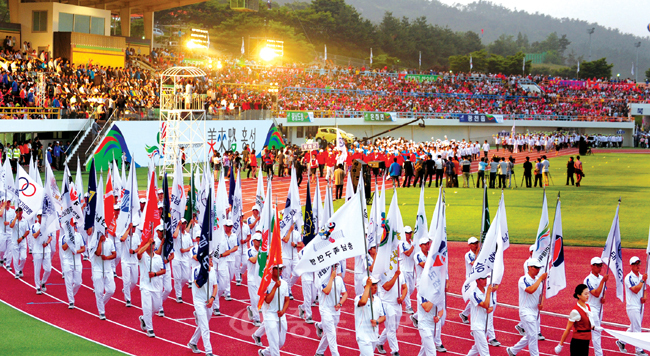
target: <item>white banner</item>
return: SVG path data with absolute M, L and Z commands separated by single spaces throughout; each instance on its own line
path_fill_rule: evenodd
M 43 187 L 30 177 L 22 167 L 23 166 L 18 165 L 18 178 L 16 183 L 16 187 L 18 191 L 19 199 L 19 205 L 23 210 L 23 216 L 29 221 L 34 218 L 37 212 L 42 209 L 44 191 Z

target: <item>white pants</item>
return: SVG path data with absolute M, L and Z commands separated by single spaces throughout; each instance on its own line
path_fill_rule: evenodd
M 436 331 L 434 337 L 434 341 L 435 345 L 439 346 L 442 345 L 441 337 L 442 333 L 442 330 L 441 330 L 444 325 L 446 321 L 447 312 L 446 309 L 444 309 L 442 318 L 440 320 L 436 325 Z
M 472 329 L 472 333 L 474 340 L 474 344 L 466 356 L 477 356 L 475 355 L 484 356 L 489 356 L 489 349 L 486 337 L 484 330 L 476 330 Z
M 121 264 L 122 268 L 123 290 L 124 296 L 126 301 L 131 301 L 131 292 L 138 282 L 138 276 L 139 278 L 138 269 L 138 264 L 123 263 Z
M 223 291 L 223 296 L 230 295 L 230 281 L 229 276 L 230 276 L 227 262 L 219 262 L 217 268 L 218 284 L 220 288 L 219 289 Z
M 403 276 L 404 274 L 405 281 L 407 285 L 407 295 L 405 300 L 406 306 L 412 308 L 411 295 L 413 294 L 415 286 L 414 276 L 414 272 L 404 272 Z
M 521 321 L 520 324 L 525 331 L 525 336 L 523 336 L 517 344 L 511 347 L 511 351 L 515 354 L 522 350 L 528 345 L 528 350 L 531 356 L 539 356 L 538 345 L 538 318 L 534 315 L 526 315 L 524 316 L 520 316 Z
M 316 323 L 323 331 L 323 336 L 320 340 L 316 353 L 317 354 L 325 354 L 325 350 L 329 347 L 331 356 L 339 356 L 337 340 L 336 329 L 340 319 L 340 315 L 333 315 L 328 312 L 321 311 L 321 322 Z
M 595 330 L 595 329 L 591 331 L 591 339 L 594 350 L 594 356 L 603 356 L 603 353 L 601 343 L 601 331 Z M 594 323 L 594 327 L 601 327 L 601 314 L 600 309 L 594 308 L 592 306 L 592 315 Z
M 369 341 L 357 339 L 357 343 L 359 347 L 360 352 L 360 356 L 374 356 L 375 343 Z
M 190 275 L 190 270 L 189 263 L 186 261 L 173 260 L 173 266 L 174 288 L 176 297 L 178 298 L 182 297 L 182 290 L 184 285 L 189 281 Z
M 210 335 L 209 322 L 211 318 L 212 314 L 211 309 L 206 306 L 205 302 L 201 301 L 200 305 L 194 304 L 195 311 L 198 324 L 196 329 L 193 335 L 190 340 L 191 344 L 197 345 L 199 338 L 202 338 L 205 352 L 210 353 L 212 352 L 212 348 L 210 340 Z
M 236 263 L 236 261 L 232 260 L 234 261 L 229 261 L 227 262 L 228 268 L 229 277 L 228 281 L 230 284 L 234 278 L 235 274 L 237 270 Z
M 251 321 L 258 321 L 260 320 L 258 311 L 259 295 L 258 296 L 259 283 L 253 282 L 249 279 L 248 282 L 248 290 L 250 301 L 250 306 L 253 312 L 253 320 Z
M 462 313 L 464 316 L 469 317 L 471 312 L 471 305 L 470 307 L 471 302 L 468 302 L 466 305 L 466 306 Z
M 363 293 L 365 286 L 363 283 L 363 279 L 367 276 L 367 273 L 355 273 L 354 275 L 355 291 L 355 295 L 360 295 Z
M 163 305 L 162 307 L 163 302 L 167 299 L 170 294 L 172 290 L 172 268 L 170 264 L 166 264 L 166 273 L 162 276 L 163 278 L 163 290 L 160 294 L 160 310 L 163 310 Z
M 26 261 L 27 251 L 27 246 L 25 243 L 17 244 L 13 243 L 13 262 L 14 272 L 17 273 L 23 271 L 24 266 Z
M 112 259 L 113 267 L 113 272 L 116 272 L 116 269 L 117 265 L 121 263 L 123 249 L 122 244 L 120 238 L 115 238 L 114 241 L 115 249 L 116 253 L 116 257 L 113 261 Z
M 51 255 L 50 251 L 45 253 L 33 253 L 34 273 L 34 282 L 37 289 L 46 283 L 50 275 L 51 271 Z M 43 269 L 43 273 L 41 278 L 41 266 Z
M 287 324 L 286 317 L 283 316 L 281 319 L 281 323 L 275 320 L 264 320 L 264 326 L 266 333 L 269 346 L 262 351 L 263 356 L 280 356 L 280 348 L 282 348 L 285 342 L 287 330 Z
M 630 332 L 641 332 L 641 326 L 642 320 L 641 309 L 626 309 L 627 314 L 630 321 L 630 327 L 625 331 Z M 636 354 L 644 350 L 636 346 Z
M 105 314 L 105 306 L 106 304 L 114 294 L 116 288 L 112 271 L 106 271 L 102 276 L 101 272 L 99 273 L 93 273 L 92 277 L 98 312 L 100 314 Z
M 392 353 L 398 352 L 399 348 L 396 333 L 399 326 L 400 319 L 402 314 L 401 305 L 394 304 L 390 304 L 386 303 L 384 306 L 386 310 L 386 316 L 385 327 L 379 338 L 378 344 L 382 345 L 388 340 L 389 347 Z
M 8 238 L 6 241 L 6 249 L 4 253 L 4 255 L 5 263 L 6 267 L 11 267 L 11 264 L 14 256 L 14 252 L 15 244 L 12 243 Z
M 241 277 L 242 271 L 244 266 L 242 266 L 242 253 L 239 251 L 243 250 L 240 248 L 235 253 L 235 258 L 234 265 L 235 267 L 233 273 L 235 277 L 236 281 L 240 282 L 241 281 Z
M 491 340 L 496 339 L 495 331 L 494 326 L 494 315 L 498 304 L 493 306 L 493 311 L 489 314 L 488 315 L 488 321 L 487 336 L 487 340 Z
M 433 334 L 433 330 L 429 328 L 418 328 L 421 339 L 421 347 L 418 356 L 436 356 L 436 349 Z
M 159 303 L 160 297 L 161 292 L 157 292 L 151 291 L 145 289 L 141 289 L 141 294 L 143 317 L 147 330 L 153 330 L 152 320 L 152 316 L 153 312 L 159 310 L 161 306 Z
M 302 308 L 305 313 L 305 318 L 307 319 L 312 317 L 312 304 L 314 297 L 313 291 L 314 289 L 313 285 L 314 281 L 307 280 L 303 277 L 301 277 L 301 280 L 303 296 L 304 302 L 303 300 Z
M 328 180 L 334 177 L 334 166 L 326 166 L 326 175 L 325 179 Z
M 69 303 L 75 303 L 75 298 L 74 298 L 78 291 L 82 283 L 82 266 L 76 266 L 77 268 L 76 270 L 72 268 L 64 270 L 65 281 L 66 291 Z
M 10 234 L 7 234 L 1 231 L 0 236 L 0 260 L 1 260 L 5 257 L 5 253 L 7 252 L 10 242 Z

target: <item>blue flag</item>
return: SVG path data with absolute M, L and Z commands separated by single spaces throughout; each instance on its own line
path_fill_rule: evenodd
M 167 173 L 164 174 L 162 187 L 164 196 L 163 199 L 163 212 L 162 217 L 164 225 L 164 236 L 165 238 L 162 253 L 162 257 L 164 261 L 168 260 L 169 256 L 173 251 L 173 240 L 171 228 L 171 216 L 170 203 Z
M 86 209 L 85 213 L 84 228 L 86 230 L 90 228 L 94 227 L 95 218 L 97 201 L 97 187 L 95 165 L 94 157 L 91 163 L 87 194 L 89 195 Z
M 305 210 L 304 221 L 304 234 L 303 241 L 306 246 L 315 236 L 317 232 L 316 229 L 317 228 L 314 223 L 314 218 L 313 214 L 311 198 L 310 187 L 309 180 L 307 183 L 307 190 Z
M 205 213 L 203 218 L 203 222 L 201 228 L 201 232 L 198 245 L 197 259 L 200 264 L 200 269 L 195 281 L 196 285 L 200 288 L 209 280 L 209 261 L 210 255 L 209 246 L 209 242 L 212 230 L 212 225 L 211 214 Z M 212 206 L 211 199 L 211 188 L 208 189 L 206 206 Z
M 236 184 L 234 176 L 234 160 L 231 164 L 230 168 L 229 187 L 228 200 L 231 207 L 233 204 L 233 196 L 235 192 Z

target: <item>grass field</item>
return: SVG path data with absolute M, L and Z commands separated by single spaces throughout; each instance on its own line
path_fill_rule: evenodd
M 616 209 L 617 201 L 621 196 L 620 223 L 623 247 L 634 248 L 645 248 L 648 240 L 648 228 L 650 224 L 650 193 L 648 172 L 650 172 L 650 156 L 643 154 L 627 154 L 611 152 L 581 158 L 586 175 L 580 188 L 566 185 L 566 164 L 568 157 L 549 158 L 554 185 L 547 187 L 549 218 L 552 224 L 557 194 L 561 193 L 564 240 L 567 245 L 602 246 L 608 234 Z M 533 243 L 541 214 L 542 188 L 529 188 L 505 189 L 505 198 L 510 236 L 514 243 Z M 479 234 L 482 197 L 482 189 L 453 188 L 446 190 L 448 236 L 450 240 L 463 240 Z M 398 188 L 398 199 L 404 223 L 414 225 L 420 190 L 412 188 Z M 425 203 L 429 223 L 439 191 L 433 187 L 425 189 Z M 493 218 L 500 196 L 500 190 L 489 190 L 489 203 Z M 146 189 L 146 168 L 138 168 L 138 186 L 140 190 Z M 518 162 L 515 170 L 518 186 L 523 176 L 522 162 Z M 392 191 L 387 191 L 386 205 L 390 205 Z M 63 173 L 56 171 L 55 175 L 59 182 Z M 85 186 L 89 175 L 83 174 Z M 341 206 L 342 202 L 335 202 L 335 208 Z
M 11 355 L 15 356 L 26 355 L 79 355 L 116 356 L 125 354 L 94 343 L 59 329 L 35 319 L 0 302 L 0 320 L 2 320 L 2 338 L 0 338 L 0 349 L 3 355 Z
M 610 153 L 590 156 L 581 158 L 586 176 L 580 188 L 566 185 L 566 164 L 568 157 L 550 158 L 552 176 L 555 184 L 547 188 L 549 218 L 552 225 L 557 194 L 561 193 L 564 241 L 566 245 L 604 246 L 616 209 L 617 201 L 621 196 L 620 225 L 623 247 L 634 248 L 646 248 L 650 221 L 650 193 L 648 173 L 650 169 L 650 157 L 643 154 L 631 154 Z M 542 197 L 542 188 L 521 188 L 504 190 L 510 237 L 514 243 L 533 243 L 541 215 Z M 447 231 L 449 240 L 465 240 L 480 233 L 480 226 L 482 199 L 482 189 L 451 188 L 446 190 L 447 218 Z M 413 226 L 418 207 L 420 188 L 400 188 L 396 190 L 404 223 Z M 439 191 L 433 187 L 425 189 L 425 203 L 429 225 Z M 492 219 L 500 198 L 500 190 L 491 188 L 488 192 Z M 515 169 L 517 184 L 521 183 L 523 169 L 518 164 Z M 390 204 L 393 192 L 387 191 L 386 205 Z M 335 209 L 343 203 L 335 202 Z

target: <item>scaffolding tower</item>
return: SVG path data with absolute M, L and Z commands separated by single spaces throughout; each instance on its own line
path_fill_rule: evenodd
M 163 71 L 160 76 L 160 112 L 159 116 L 160 126 L 159 136 L 160 152 L 163 162 L 159 169 L 160 177 L 166 172 L 172 172 L 177 160 L 182 154 L 184 149 L 185 163 L 183 167 L 183 175 L 190 175 L 196 163 L 207 162 L 207 153 L 205 148 L 206 136 L 206 113 L 204 103 L 204 96 L 193 92 L 192 85 L 198 78 L 205 77 L 206 73 L 201 69 L 193 67 L 172 67 Z

